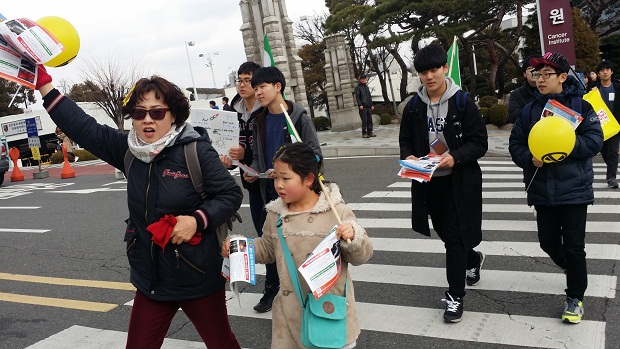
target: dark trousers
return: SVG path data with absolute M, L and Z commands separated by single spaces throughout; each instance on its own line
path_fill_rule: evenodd
M 224 286 L 222 289 L 211 295 L 196 299 L 184 301 L 159 301 L 151 300 L 139 291 L 136 292 L 130 319 L 126 349 L 138 348 L 143 349 L 160 348 L 173 318 L 180 307 L 193 324 L 204 342 L 208 348 L 241 349 L 231 329 L 228 319 Z
M 372 134 L 373 129 L 372 112 L 372 108 L 370 107 L 363 107 L 363 109 L 359 110 L 359 114 L 361 119 L 362 127 L 362 134 L 364 135 L 368 135 Z
M 278 195 L 275 189 L 273 179 L 260 179 L 266 181 L 266 198 L 264 198 L 261 213 L 260 227 L 264 227 L 263 226 L 266 220 L 267 213 L 265 209 L 265 204 L 269 202 L 278 198 Z M 278 290 L 280 283 L 276 265 L 275 263 L 266 264 L 265 286 L 271 286 Z M 262 228 L 259 231 L 259 237 L 263 235 Z
M 607 165 L 606 178 L 607 180 L 612 179 L 616 179 L 619 155 L 618 156 L 620 139 L 620 134 L 616 134 L 603 142 L 602 148 L 600 152 L 604 161 Z
M 428 204 L 428 209 L 434 229 L 444 243 L 446 251 L 446 273 L 449 286 L 449 291 L 451 295 L 459 297 L 465 296 L 466 270 L 476 267 L 479 262 L 479 255 L 472 249 L 466 250 L 464 242 L 464 238 L 459 228 L 453 194 L 451 174 L 447 176 L 435 177 L 428 183 L 429 187 L 427 200 Z
M 568 297 L 575 298 L 582 300 L 587 286 L 587 272 L 585 246 L 585 232 L 587 216 L 587 204 L 577 205 L 543 206 L 535 205 L 537 221 L 539 242 L 542 250 L 546 252 L 556 265 L 566 270 L 567 288 L 565 292 Z
M 258 236 L 262 236 L 262 230 L 261 217 L 264 210 L 264 204 L 260 190 L 260 187 L 254 186 L 248 189 L 248 194 L 250 210 L 252 221 Z

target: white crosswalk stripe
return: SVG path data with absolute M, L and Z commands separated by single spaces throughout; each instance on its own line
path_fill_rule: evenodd
M 443 266 L 445 250 L 443 242 L 436 237 L 428 239 L 411 231 L 410 181 L 397 180 L 383 190 L 369 192 L 358 202 L 347 203 L 358 218 L 359 223 L 367 229 L 373 243 L 375 255 L 369 263 L 350 268 L 355 285 L 359 320 L 362 332 L 369 331 L 401 336 L 403 347 L 416 347 L 413 343 L 421 337 L 435 347 L 448 347 L 452 340 L 471 342 L 471 349 L 479 343 L 492 347 L 510 346 L 533 348 L 606 348 L 606 332 L 609 326 L 605 314 L 588 312 L 588 301 L 600 304 L 612 299 L 615 303 L 618 280 L 611 267 L 609 273 L 600 268 L 588 275 L 588 287 L 585 300 L 586 314 L 579 325 L 569 326 L 559 320 L 566 279 L 561 269 L 556 268 L 536 240 L 537 227 L 532 208 L 526 204 L 521 171 L 508 158 L 480 160 L 483 170 L 483 241 L 476 249 L 484 252 L 487 257 L 480 284 L 467 290 L 502 305 L 499 295 L 524 300 L 532 305 L 516 315 L 502 306 L 480 310 L 466 307 L 463 322 L 447 325 L 443 321 L 444 304 L 438 300 L 448 286 Z M 620 244 L 608 242 L 616 240 L 620 230 L 620 192 L 606 188 L 603 182 L 605 167 L 599 163 L 595 163 L 595 204 L 588 207 L 587 233 L 608 239 L 587 241 L 586 252 L 589 263 L 617 263 L 620 259 Z M 123 346 L 126 333 L 74 326 L 34 345 L 28 349 L 80 346 L 109 348 Z M 244 291 L 237 300 L 227 291 L 229 317 L 261 321 L 271 319 L 271 313 L 256 313 L 252 308 L 263 295 Z M 412 304 L 385 301 L 379 291 L 371 292 L 376 288 L 390 292 L 396 300 L 403 289 L 430 290 L 438 295 L 436 302 Z M 167 339 L 162 348 L 192 348 L 205 347 L 202 343 Z M 558 303 L 556 312 L 542 314 L 534 311 L 545 306 L 549 298 Z M 414 265 L 419 259 L 412 258 L 421 255 L 428 256 L 441 264 L 427 265 Z M 544 264 L 545 270 L 533 270 L 528 266 L 534 261 Z M 264 276 L 265 266 L 257 265 L 257 273 Z M 388 258 L 393 255 L 402 256 L 397 258 Z

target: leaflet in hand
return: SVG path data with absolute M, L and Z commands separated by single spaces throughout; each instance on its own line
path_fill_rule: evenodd
M 560 116 L 564 118 L 570 122 L 575 130 L 583 120 L 581 114 L 565 106 L 559 102 L 551 98 L 546 104 L 543 110 L 541 117 L 542 118 L 549 116 Z
M 64 50 L 64 46 L 48 31 L 33 21 L 25 18 L 6 20 L 0 22 L 0 77 L 17 83 L 29 88 L 34 89 L 37 75 L 36 65 L 46 63 L 58 55 Z
M 269 174 L 267 173 L 260 173 L 256 171 L 250 167 L 237 161 L 233 161 L 233 164 L 236 165 L 247 174 L 250 176 L 254 177 L 263 178 L 269 178 Z
M 221 272 L 225 279 L 230 282 L 230 288 L 239 302 L 239 306 L 241 306 L 237 284 L 241 281 L 256 285 L 256 270 L 255 265 L 254 242 L 251 238 L 240 237 L 230 238 L 229 258 L 224 258 Z
M 407 160 L 399 160 L 399 164 L 401 165 L 401 169 L 399 170 L 398 175 L 403 178 L 413 179 L 419 182 L 425 182 L 429 181 L 441 160 L 441 156 L 430 152 L 428 155 L 420 157 L 416 160 L 411 159 Z
M 314 296 L 317 300 L 331 288 L 336 282 L 340 274 L 341 269 L 340 250 L 339 242 L 336 233 L 338 227 L 336 224 L 330 231 L 330 232 L 320 244 L 313 250 L 311 254 L 298 269 L 312 291 Z

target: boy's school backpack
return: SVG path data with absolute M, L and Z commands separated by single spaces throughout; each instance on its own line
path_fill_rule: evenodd
M 190 178 L 195 189 L 200 195 L 204 202 L 206 199 L 206 194 L 203 189 L 202 174 L 197 152 L 197 142 L 192 142 L 184 144 L 184 153 L 186 161 L 186 165 L 188 169 Z M 220 247 L 229 235 L 228 231 L 232 231 L 233 223 L 236 219 L 241 223 L 242 219 L 238 212 L 237 212 L 226 222 L 215 228 Z M 125 176 L 128 178 L 131 165 L 135 157 L 128 148 L 125 154 L 124 160 L 125 168 Z
M 455 99 L 457 110 L 457 115 L 455 115 L 453 120 L 455 128 L 456 138 L 458 146 L 462 146 L 462 120 L 465 113 L 469 93 L 465 91 L 459 89 L 455 94 Z M 415 93 L 414 97 L 410 99 L 405 109 L 410 111 L 413 115 L 417 115 L 420 111 L 418 106 L 427 105 L 424 103 L 417 103 L 420 99 L 418 93 Z

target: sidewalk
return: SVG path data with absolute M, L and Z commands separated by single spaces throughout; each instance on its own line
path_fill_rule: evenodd
M 317 132 L 324 158 L 325 157 L 366 156 L 373 155 L 399 155 L 398 135 L 400 124 L 390 124 L 388 125 L 375 125 L 373 132 L 378 136 L 373 138 L 362 138 L 361 127 L 355 130 L 338 132 L 326 131 Z M 508 142 L 510 131 L 493 129 L 488 131 L 488 151 L 486 156 L 509 156 L 508 146 Z

